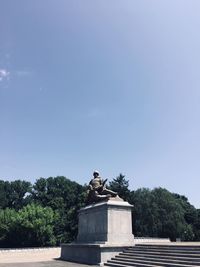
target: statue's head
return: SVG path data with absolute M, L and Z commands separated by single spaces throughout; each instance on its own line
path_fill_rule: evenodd
M 98 177 L 99 176 L 99 172 L 95 170 L 93 173 L 94 178 L 95 177 Z

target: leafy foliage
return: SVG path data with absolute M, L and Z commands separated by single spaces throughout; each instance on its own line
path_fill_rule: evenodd
M 17 211 L 8 208 L 0 212 L 0 226 L 1 224 L 0 231 L 1 235 L 0 240 L 0 244 L 6 247 L 19 247 L 30 246 L 28 247 L 35 246 L 48 246 L 55 245 L 56 241 L 55 237 L 53 232 L 55 219 L 56 215 L 51 208 L 48 207 L 44 208 L 38 205 L 31 204 L 26 206 L 22 209 L 17 212 Z
M 197 240 L 195 237 L 194 224 L 197 220 L 196 211 L 194 207 L 188 203 L 186 198 L 180 198 L 165 189 L 161 188 L 156 188 L 153 190 L 143 188 L 136 190 L 132 196 L 131 201 L 135 204 L 134 208 L 133 225 L 134 231 L 137 236 L 169 237 L 170 239 L 174 241 L 178 238 L 180 238 L 183 240 Z
M 57 222 L 55 225 L 55 234 L 57 239 L 57 243 L 64 242 L 70 242 L 76 237 L 77 233 L 77 229 L 78 221 L 77 212 L 84 204 L 86 191 L 84 187 L 75 182 L 71 181 L 65 177 L 59 176 L 54 178 L 52 177 L 46 178 L 48 179 L 42 178 L 38 179 L 33 187 L 32 197 L 34 202 L 39 204 L 45 207 L 47 206 L 51 208 L 58 213 Z
M 128 189 L 129 185 L 129 181 L 125 179 L 125 175 L 124 175 L 120 173 L 119 176 L 118 176 L 109 183 L 109 188 L 114 191 L 117 192 L 120 197 L 125 200 L 128 200 L 130 194 L 130 190 Z
M 30 194 L 31 190 L 31 184 L 30 182 L 18 180 L 11 182 L 0 180 L 0 208 L 13 208 L 17 210 L 21 208 L 25 205 L 28 204 L 28 195 Z
M 63 176 L 56 176 L 58 177 L 40 178 L 33 185 L 29 182 L 18 180 L 11 182 L 0 180 L 0 247 L 48 246 L 58 245 L 62 242 L 69 242 L 75 239 L 77 234 L 78 216 L 77 218 L 78 210 L 85 205 L 86 193 L 87 185 L 83 186 Z M 200 211 L 191 205 L 186 197 L 172 193 L 162 188 L 156 188 L 152 190 L 146 188 L 142 188 L 135 191 L 130 191 L 129 186 L 129 182 L 122 173 L 108 184 L 111 190 L 118 192 L 120 197 L 134 205 L 133 214 L 133 231 L 135 236 L 170 237 L 171 241 L 177 238 L 188 241 L 200 241 Z

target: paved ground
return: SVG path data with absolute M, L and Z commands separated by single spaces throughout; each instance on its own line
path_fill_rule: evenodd
M 30 262 L 37 262 L 52 261 L 60 257 L 60 248 L 45 248 L 43 249 L 32 249 L 12 250 L 4 250 L 0 251 L 0 264 L 3 263 L 11 263 Z
M 43 248 L 41 249 L 32 249 L 10 250 L 1 250 L 0 248 L 0 267 L 88 267 L 88 265 L 72 263 L 64 261 L 59 260 L 61 249 L 59 248 Z M 200 246 L 200 242 L 173 242 L 175 243 L 171 243 L 159 244 L 161 245 L 183 245 L 181 246 L 187 245 Z M 152 244 L 158 244 L 160 243 L 151 243 Z M 95 267 L 97 266 L 92 266 Z
M 60 254 L 60 248 L 45 248 L 43 249 L 33 249 L 11 250 L 0 250 L 0 267 L 88 267 L 88 265 L 78 264 L 59 260 Z
M 0 263 L 0 267 L 91 267 L 91 264 L 90 266 L 81 264 L 71 263 L 64 261 L 57 261 L 53 260 L 55 261 L 39 262 L 35 262 L 17 263 Z

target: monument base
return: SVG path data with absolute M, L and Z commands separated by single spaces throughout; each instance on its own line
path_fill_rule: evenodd
M 99 244 L 80 244 L 73 243 L 69 244 L 62 244 L 61 247 L 61 259 L 64 260 L 72 262 L 82 263 L 86 264 L 97 265 L 95 264 L 101 265 L 124 250 L 124 249 L 130 247 L 128 246 L 123 246 Z
M 78 234 L 76 243 L 92 244 L 94 243 L 98 244 L 121 245 L 119 244 L 130 246 L 134 243 L 134 237 L 132 233 L 132 206 L 128 202 L 116 200 L 118 199 L 116 198 L 94 204 L 89 205 L 79 210 L 79 215 Z
M 126 248 L 134 245 L 134 237 L 132 233 L 132 218 L 131 211 L 133 206 L 127 202 L 115 199 L 110 199 L 105 202 L 101 202 L 87 206 L 79 210 L 79 217 L 78 234 L 77 239 L 75 242 L 68 244 L 61 244 L 61 259 L 74 262 L 89 264 L 101 264 L 105 262 L 124 250 Z

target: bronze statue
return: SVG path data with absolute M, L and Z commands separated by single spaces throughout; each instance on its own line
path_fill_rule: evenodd
M 91 180 L 88 187 L 88 193 L 87 204 L 90 204 L 98 202 L 103 200 L 107 200 L 111 197 L 116 197 L 117 195 L 117 193 L 113 191 L 106 188 L 105 184 L 107 180 L 108 179 L 104 180 L 99 176 L 99 172 L 94 170 L 93 175 L 94 176 Z

